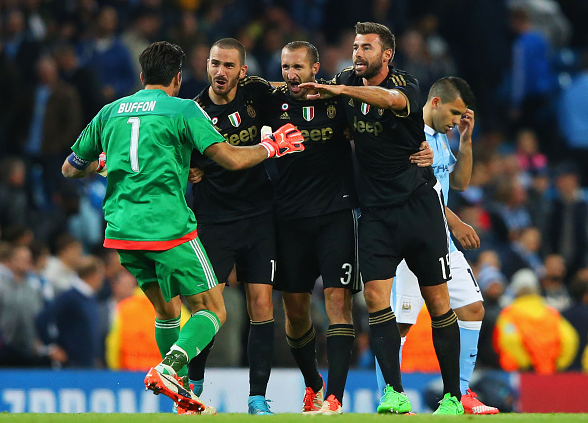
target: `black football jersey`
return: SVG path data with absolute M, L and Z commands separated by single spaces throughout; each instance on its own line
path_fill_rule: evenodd
M 227 170 L 194 149 L 190 166 L 201 168 L 204 172 L 204 177 L 201 182 L 193 185 L 193 210 L 199 222 L 229 222 L 270 212 L 273 206 L 273 186 L 262 163 L 251 168 L 238 171 Z M 210 117 L 217 130 L 223 135 L 228 143 L 238 146 L 256 145 L 260 142 L 261 119 L 260 106 L 270 95 L 273 87 L 261 77 L 249 76 L 239 80 L 236 96 L 230 103 L 221 105 L 214 104 L 208 94 L 208 87 L 194 99 Z
M 342 103 L 345 99 L 338 97 L 326 100 L 297 100 L 290 97 L 286 86 L 282 86 L 274 91 L 264 106 L 264 120 L 274 131 L 284 124 L 291 123 L 301 131 L 305 139 L 303 152 L 286 155 L 275 161 L 278 175 L 276 186 L 275 213 L 277 220 L 290 220 L 298 218 L 313 217 L 358 206 L 354 184 L 350 142 L 343 134 L 348 125 Z
M 422 168 L 410 162 L 409 156 L 418 151 L 421 143 L 425 141 L 424 126 L 418 82 L 415 78 L 404 71 L 390 67 L 387 77 L 379 86 L 389 89 L 397 89 L 407 97 L 407 109 L 400 113 L 391 110 L 381 109 L 348 97 L 344 101 L 346 113 L 352 128 L 357 160 L 359 164 L 360 184 L 360 200 L 362 207 L 370 207 L 387 206 L 404 203 L 417 188 L 434 177 L 431 167 Z M 334 77 L 334 83 L 352 86 L 363 86 L 363 79 L 356 75 L 353 68 L 347 68 Z

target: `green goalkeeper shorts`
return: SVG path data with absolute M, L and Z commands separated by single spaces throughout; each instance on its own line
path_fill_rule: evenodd
M 190 296 L 204 292 L 217 285 L 217 280 L 212 267 L 204 249 L 199 239 L 196 238 L 168 250 L 161 251 L 139 250 L 118 250 L 121 263 L 136 279 L 141 289 L 146 290 L 154 283 L 158 283 L 164 298 L 168 302 L 174 297 L 178 295 Z

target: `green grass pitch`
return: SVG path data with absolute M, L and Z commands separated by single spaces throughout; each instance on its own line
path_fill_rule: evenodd
M 386 415 L 349 413 L 338 416 L 308 416 L 297 414 L 278 414 L 274 416 L 251 416 L 244 414 L 230 413 L 213 416 L 179 416 L 171 414 L 98 414 L 94 413 L 80 414 L 16 414 L 2 413 L 0 417 L 0 422 L 5 423 L 156 423 L 169 423 L 181 421 L 201 421 L 223 423 L 266 421 L 284 423 L 308 423 L 310 418 L 314 423 L 318 421 L 342 423 L 384 423 L 388 421 L 412 423 L 427 423 L 441 420 L 456 419 L 466 422 L 470 422 L 523 423 L 579 423 L 588 422 L 588 414 L 501 414 L 493 416 L 477 416 L 467 415 L 459 417 L 455 417 L 424 415 L 407 416 L 401 415 Z

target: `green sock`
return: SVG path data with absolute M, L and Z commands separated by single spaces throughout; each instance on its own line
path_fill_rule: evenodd
M 155 334 L 156 342 L 162 358 L 167 354 L 174 343 L 176 343 L 180 334 L 180 317 L 166 320 L 155 319 Z M 178 371 L 178 375 L 181 376 L 187 375 L 187 367 L 185 366 Z
M 211 310 L 201 310 L 194 314 L 186 323 L 180 332 L 179 338 L 175 344 L 188 354 L 188 361 L 200 353 L 210 342 L 220 328 L 220 321 L 216 315 Z

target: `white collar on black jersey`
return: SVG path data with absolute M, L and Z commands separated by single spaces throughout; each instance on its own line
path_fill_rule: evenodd
M 434 136 L 436 135 L 436 131 L 432 128 L 426 124 L 424 124 L 424 131 L 427 135 Z

